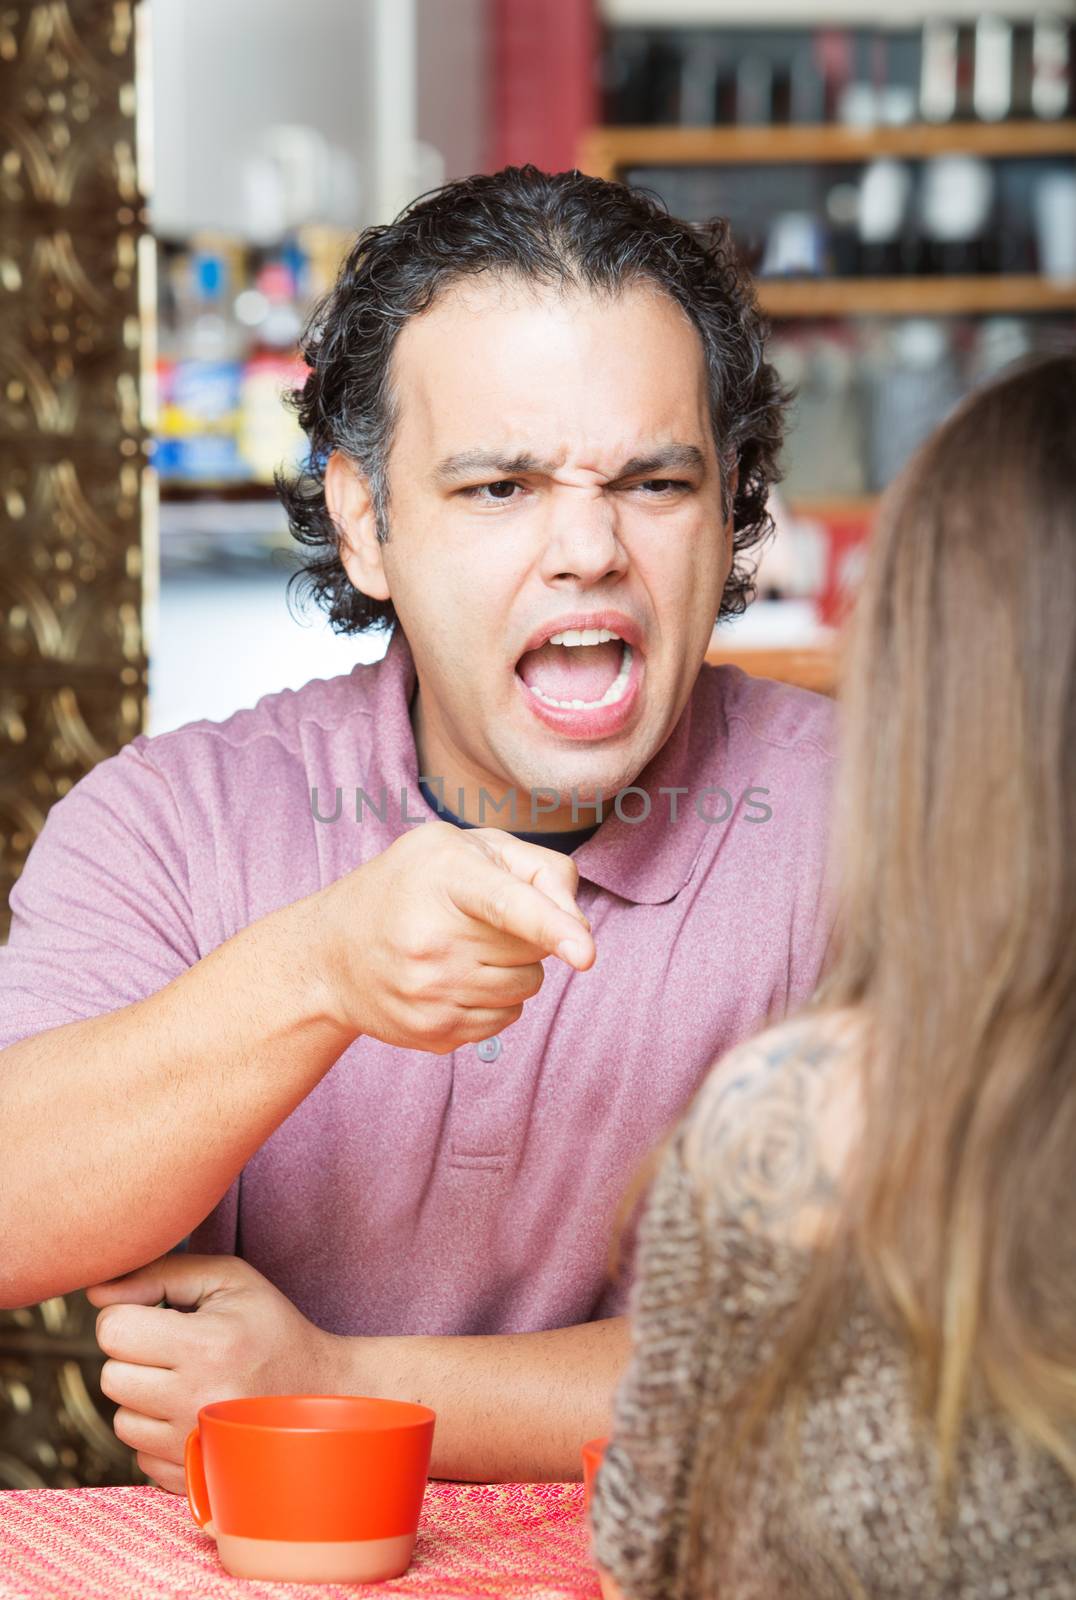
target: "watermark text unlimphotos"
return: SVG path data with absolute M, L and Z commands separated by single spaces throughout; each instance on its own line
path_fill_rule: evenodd
M 541 828 L 541 819 L 570 805 L 570 828 L 583 828 L 614 815 L 627 825 L 638 825 L 654 815 L 673 826 L 692 815 L 709 825 L 721 825 L 734 819 L 758 825 L 773 817 L 769 788 L 752 784 L 735 796 L 724 787 L 709 787 L 694 791 L 685 786 L 661 786 L 653 794 L 643 786 L 630 785 L 607 797 L 600 792 L 584 799 L 573 786 L 565 803 L 563 792 L 552 788 L 533 788 L 521 798 L 519 790 L 510 790 L 499 800 L 482 787 L 477 796 L 477 825 L 514 829 Z M 439 819 L 435 810 L 406 785 L 390 793 L 384 785 L 373 791 L 357 785 L 345 814 L 343 786 L 334 786 L 330 795 L 315 786 L 311 789 L 311 813 L 318 823 L 335 823 L 346 817 L 361 825 L 370 818 L 387 824 L 391 807 L 398 804 L 400 820 L 409 826 Z M 446 800 L 444 779 L 422 776 L 421 783 L 436 796 L 438 806 L 462 816 L 466 810 L 463 790 Z

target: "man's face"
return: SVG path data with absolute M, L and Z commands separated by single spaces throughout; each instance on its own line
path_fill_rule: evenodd
M 631 288 L 615 298 L 540 290 L 511 280 L 478 280 L 458 284 L 405 326 L 394 349 L 393 372 L 399 419 L 388 463 L 390 537 L 375 556 L 416 662 L 419 689 L 414 718 L 421 772 L 446 779 L 445 803 L 457 807 L 462 784 L 468 820 L 475 820 L 478 789 L 498 797 L 514 786 L 519 792 L 518 827 L 584 825 L 589 818 L 565 813 L 573 788 L 582 800 L 630 784 L 665 741 L 686 703 L 709 639 L 731 561 L 731 525 L 722 518 L 720 478 L 709 418 L 703 354 L 698 333 L 671 300 L 648 287 Z M 540 787 L 559 791 L 562 806 L 532 824 L 528 793 Z M 369 573 L 344 549 L 345 564 L 356 586 L 370 591 Z

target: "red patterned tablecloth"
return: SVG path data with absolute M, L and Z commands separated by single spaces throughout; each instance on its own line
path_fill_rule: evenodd
M 406 1577 L 377 1585 L 322 1585 L 312 1587 L 233 1579 L 220 1566 L 213 1541 L 194 1526 L 184 1499 L 152 1487 L 11 1491 L 0 1492 L 0 1600 L 239 1600 L 271 1600 L 401 1595 L 431 1600 L 478 1600 L 506 1596 L 513 1600 L 593 1600 L 600 1592 L 590 1559 L 580 1484 L 475 1485 L 430 1483 L 414 1558 Z

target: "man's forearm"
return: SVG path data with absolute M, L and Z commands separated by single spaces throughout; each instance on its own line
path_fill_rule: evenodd
M 351 1039 L 320 1007 L 315 952 L 308 937 L 310 902 L 303 901 L 252 924 L 149 998 L 106 1015 L 54 1028 L 0 1052 L 0 1124 L 5 1131 L 0 1187 L 3 1247 L 0 1253 L 0 1307 L 26 1304 L 130 1271 L 170 1249 L 209 1213 L 245 1162 L 323 1076 Z
M 581 1477 L 581 1444 L 609 1431 L 613 1393 L 629 1357 L 628 1321 L 620 1317 L 549 1331 L 481 1336 L 358 1338 L 344 1340 L 342 1380 L 348 1392 L 422 1402 L 437 1412 L 431 1476 L 470 1481 L 565 1481 Z

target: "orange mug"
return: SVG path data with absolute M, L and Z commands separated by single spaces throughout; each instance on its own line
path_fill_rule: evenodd
M 589 1512 L 595 1478 L 606 1448 L 609 1442 L 608 1438 L 600 1438 L 588 1442 L 582 1448 L 584 1495 L 585 1509 Z
M 272 1396 L 228 1400 L 203 1406 L 185 1444 L 185 1476 L 188 1501 L 195 1521 L 216 1540 L 222 1566 L 235 1577 L 311 1583 L 375 1582 L 403 1575 L 411 1561 L 426 1484 L 435 1422 L 435 1412 L 422 1405 L 383 1399 L 337 1396 Z

